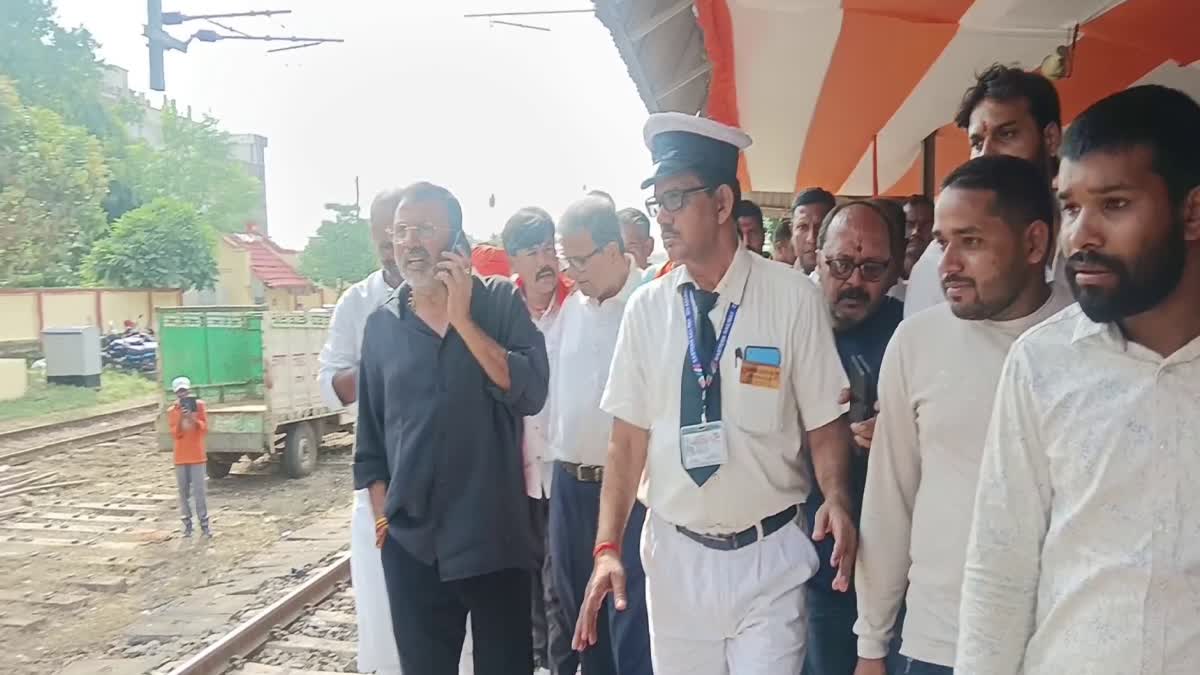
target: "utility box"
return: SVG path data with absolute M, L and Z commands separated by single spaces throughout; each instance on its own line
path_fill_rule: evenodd
M 83 327 L 62 327 L 45 329 L 42 333 L 42 343 L 46 366 L 46 379 L 47 383 L 99 388 L 101 383 L 100 376 L 102 364 L 99 333 L 97 328 L 90 326 Z

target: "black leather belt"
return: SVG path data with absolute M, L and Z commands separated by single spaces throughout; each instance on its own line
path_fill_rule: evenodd
M 727 534 L 707 534 L 695 532 L 681 526 L 676 526 L 677 530 L 685 536 L 709 548 L 726 551 L 739 549 L 749 545 L 758 540 L 758 527 L 751 527 L 739 532 Z M 764 518 L 760 524 L 764 539 L 794 520 L 798 510 L 797 506 L 793 505 L 776 514 Z
M 586 465 L 562 461 L 556 463 L 565 470 L 572 477 L 581 482 L 598 483 L 603 481 L 604 466 Z

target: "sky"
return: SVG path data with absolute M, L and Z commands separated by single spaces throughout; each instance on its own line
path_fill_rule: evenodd
M 191 44 L 188 53 L 167 52 L 165 64 L 167 93 L 181 108 L 214 115 L 231 133 L 255 133 L 268 137 L 266 176 L 269 228 L 272 238 L 284 246 L 301 249 L 325 215 L 326 202 L 353 203 L 358 176 L 364 213 L 377 191 L 419 180 L 429 180 L 449 187 L 463 203 L 465 231 L 479 240 L 499 232 L 508 216 L 525 205 L 539 205 L 557 216 L 587 188 L 611 192 L 619 207 L 641 205 L 645 197 L 638 185 L 652 167 L 640 134 L 647 113 L 606 28 L 591 14 L 512 19 L 552 29 L 547 32 L 489 24 L 488 19 L 465 19 L 463 13 L 592 7 L 589 0 L 164 0 L 164 11 L 204 14 L 270 9 L 293 9 L 288 16 L 220 20 L 244 33 L 344 38 L 347 42 L 272 54 L 265 43 L 230 41 Z M 142 32 L 147 4 L 141 0 L 56 0 L 61 24 L 86 27 L 99 42 L 102 60 L 129 70 L 130 86 L 160 103 L 162 95 L 149 91 L 147 52 Z M 177 38 L 215 27 L 203 20 L 167 28 Z

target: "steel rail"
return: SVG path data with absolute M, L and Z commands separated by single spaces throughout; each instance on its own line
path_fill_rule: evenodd
M 31 447 L 0 454 L 0 464 L 21 464 L 37 456 L 47 454 L 63 448 L 80 444 L 88 445 L 115 440 L 131 435 L 153 430 L 156 422 L 152 419 L 127 424 L 117 427 L 81 434 Z
M 168 675 L 217 675 L 225 671 L 234 659 L 246 657 L 269 640 L 273 629 L 293 622 L 311 606 L 330 596 L 340 584 L 350 578 L 350 553 L 339 555 L 336 561 L 246 621 L 240 624 L 213 643 L 191 657 L 171 671 Z
M 55 431 L 67 426 L 95 424 L 116 417 L 139 412 L 152 412 L 157 410 L 158 403 L 141 404 L 77 419 L 68 419 L 54 422 L 31 425 L 0 432 L 0 443 L 23 437 L 35 435 L 49 431 Z

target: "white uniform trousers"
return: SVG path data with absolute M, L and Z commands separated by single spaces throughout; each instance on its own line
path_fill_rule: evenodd
M 801 519 L 746 547 L 731 551 L 713 550 L 689 538 L 650 511 L 642 536 L 642 561 L 646 576 L 646 592 L 653 665 L 656 675 L 775 675 L 800 673 L 804 664 L 807 621 L 805 583 L 819 567 L 816 552 Z
M 355 492 L 351 526 L 351 573 L 354 590 L 358 640 L 357 668 L 359 672 L 381 675 L 401 675 L 398 656 L 380 554 L 375 542 L 374 516 L 368 491 L 364 489 Z M 459 670 L 460 675 L 473 675 L 472 642 L 469 617 L 468 617 L 465 642 Z

